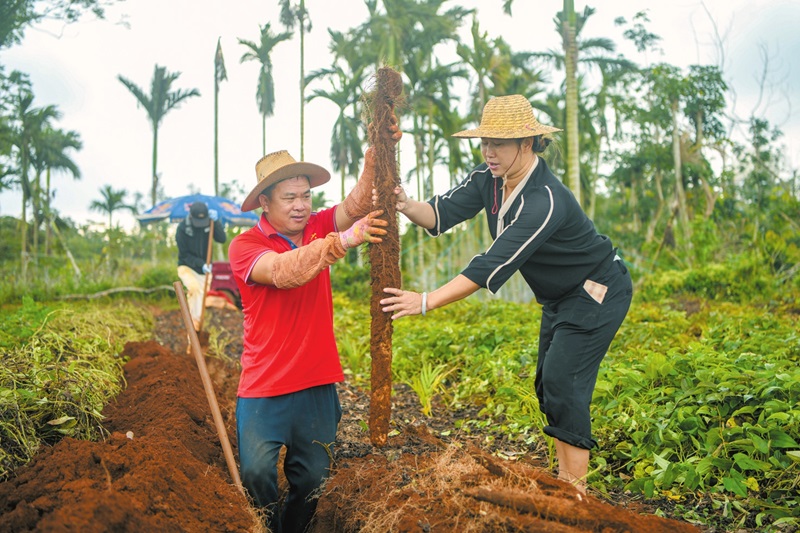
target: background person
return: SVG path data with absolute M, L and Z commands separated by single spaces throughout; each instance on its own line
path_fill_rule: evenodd
M 263 213 L 256 227 L 232 239 L 228 255 L 241 294 L 244 317 L 244 344 L 236 413 L 241 479 L 257 506 L 270 510 L 270 530 L 276 533 L 305 531 L 312 518 L 317 504 L 315 492 L 328 474 L 341 409 L 335 384 L 344 380 L 333 331 L 333 309 L 329 266 L 346 255 L 346 250 L 366 242 L 380 242 L 388 222 L 377 218 L 383 211 L 371 212 L 375 162 L 370 149 L 366 154 L 365 169 L 355 188 L 340 205 L 312 213 L 311 189 L 328 181 L 331 175 L 322 167 L 306 162 L 297 162 L 284 150 L 263 157 L 256 165 L 258 183 L 241 205 L 244 212 L 261 206 Z M 279 451 L 285 445 L 284 472 L 290 487 L 282 510 L 278 508 L 279 495 L 277 469 Z M 401 135 L 395 125 L 389 133 L 396 142 Z
M 178 266 L 177 271 L 179 278 L 187 290 L 187 302 L 195 331 L 200 331 L 200 320 L 204 303 L 203 296 L 207 290 L 206 283 L 206 273 L 211 273 L 211 265 L 206 263 L 208 256 L 210 225 L 211 220 L 217 221 L 218 213 L 214 210 L 209 210 L 206 204 L 198 201 L 191 204 L 189 214 L 179 224 L 176 230 L 176 239 L 178 250 Z M 226 240 L 226 235 L 222 223 L 214 223 L 213 240 L 223 244 Z
M 542 307 L 535 387 L 540 406 L 548 421 L 543 432 L 554 438 L 560 478 L 571 482 L 584 492 L 590 449 L 598 445 L 591 435 L 590 404 L 599 366 L 627 313 L 632 298 L 632 285 L 629 273 L 607 237 L 598 233 L 567 187 L 562 184 L 538 155 L 551 141 L 543 136 L 561 130 L 538 123 L 528 100 L 522 94 L 492 98 L 485 106 L 479 128 L 455 133 L 456 138 L 481 138 L 481 152 L 485 162 L 473 169 L 458 186 L 425 202 L 413 201 L 398 187 L 398 210 L 434 237 L 485 210 L 493 242 L 488 249 L 474 257 L 459 276 L 428 294 L 389 288 L 384 289 L 391 296 L 380 300 L 384 311 L 393 313 L 392 318 L 422 314 L 466 297 L 483 287 L 494 293 L 518 270 Z M 517 321 L 524 317 L 508 317 Z

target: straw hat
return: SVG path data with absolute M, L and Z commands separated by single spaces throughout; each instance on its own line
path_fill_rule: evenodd
M 304 162 L 298 162 L 284 149 L 265 156 L 256 163 L 257 184 L 244 201 L 241 208 L 244 213 L 260 207 L 258 197 L 267 187 L 286 179 L 299 176 L 305 176 L 309 178 L 311 188 L 325 183 L 330 180 L 330 172 L 315 164 Z
M 543 125 L 536 120 L 531 104 L 523 95 L 511 95 L 507 96 L 494 97 L 488 101 L 483 110 L 480 126 L 478 128 L 466 130 L 453 134 L 454 137 L 465 138 L 484 138 L 512 139 L 530 137 L 561 131 L 561 129 Z

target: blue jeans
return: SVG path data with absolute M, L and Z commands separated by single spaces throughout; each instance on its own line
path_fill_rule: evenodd
M 318 494 L 314 494 L 329 473 L 331 453 L 342 412 L 335 384 L 329 384 L 275 397 L 259 398 L 238 398 L 236 411 L 241 480 L 256 505 L 270 511 L 269 528 L 274 533 L 302 533 L 310 522 L 316 509 Z M 289 484 L 289 492 L 282 509 L 278 509 L 279 497 L 277 467 L 280 449 L 286 445 L 284 472 Z

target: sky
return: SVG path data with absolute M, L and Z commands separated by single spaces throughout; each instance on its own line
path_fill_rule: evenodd
M 92 200 L 101 200 L 100 189 L 106 185 L 132 193 L 141 192 L 149 208 L 152 158 L 152 129 L 147 115 L 117 76 L 121 75 L 148 91 L 155 64 L 181 74 L 172 89 L 198 89 L 202 96 L 189 99 L 166 115 L 159 130 L 158 168 L 166 197 L 214 192 L 214 55 L 219 38 L 229 78 L 222 82 L 219 95 L 219 182 L 236 181 L 245 191 L 238 201 L 256 184 L 255 163 L 262 155 L 261 119 L 255 102 L 258 63 L 239 61 L 245 50 L 238 38 L 259 42 L 260 25 L 271 21 L 273 33 L 281 32 L 278 2 L 239 0 L 225 3 L 193 0 L 137 0 L 118 3 L 107 10 L 105 21 L 85 16 L 77 23 L 48 22 L 27 29 L 22 44 L 0 51 L 0 62 L 8 73 L 15 69 L 30 74 L 37 107 L 55 105 L 63 115 L 55 127 L 80 133 L 84 148 L 72 156 L 83 174 L 79 181 L 66 174 L 53 175 L 54 209 L 77 223 L 105 222 L 105 215 L 88 210 Z M 684 68 L 692 64 L 722 65 L 724 77 L 735 92 L 731 111 L 744 118 L 755 112 L 783 130 L 787 158 L 794 168 L 800 166 L 800 65 L 800 43 L 795 26 L 800 19 L 800 0 L 595 0 L 591 2 L 575 1 L 576 12 L 588 5 L 596 9 L 581 36 L 611 38 L 625 56 L 639 64 L 665 62 Z M 561 48 L 553 21 L 563 2 L 514 1 L 512 18 L 502 12 L 502 0 L 446 1 L 444 9 L 457 5 L 476 9 L 481 29 L 492 38 L 502 36 L 515 51 L 541 51 Z M 299 36 L 277 45 L 272 55 L 276 81 L 276 114 L 267 119 L 267 153 L 283 149 L 300 159 Z M 305 73 L 332 65 L 327 28 L 343 32 L 362 23 L 368 14 L 363 0 L 305 0 L 313 26 L 305 41 Z M 330 132 L 338 110 L 330 101 L 318 98 L 306 104 L 304 159 L 330 169 Z M 622 38 L 622 29 L 613 23 L 618 16 L 631 20 L 637 11 L 648 10 L 650 31 L 660 36 L 662 53 L 643 56 Z M 0 216 L 20 216 L 20 191 L 0 191 Z M 328 198 L 338 202 L 340 186 L 336 175 L 323 189 Z M 137 225 L 133 216 L 120 213 L 114 219 L 130 229 Z M 412 154 L 413 141 L 407 133 L 401 142 L 401 153 Z M 766 68 L 769 90 L 759 96 L 759 80 Z M 461 33 L 465 42 L 470 42 L 468 20 Z M 553 82 L 560 84 L 563 74 L 552 71 Z M 443 62 L 456 60 L 455 54 L 441 57 Z

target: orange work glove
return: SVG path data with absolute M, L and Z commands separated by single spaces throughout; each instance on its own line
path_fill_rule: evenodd
M 374 243 L 382 242 L 382 239 L 377 235 L 387 235 L 387 230 L 381 228 L 388 226 L 388 221 L 377 217 L 383 214 L 383 210 L 376 210 L 355 222 L 348 230 L 339 233 L 341 244 L 345 249 L 357 246 L 365 242 Z
M 338 233 L 332 231 L 323 239 L 317 239 L 308 244 L 284 253 L 278 254 L 273 264 L 272 271 L 272 280 L 275 287 L 282 289 L 289 289 L 298 287 L 307 283 L 317 276 L 320 272 L 346 255 L 346 251 L 342 244 Z

